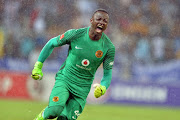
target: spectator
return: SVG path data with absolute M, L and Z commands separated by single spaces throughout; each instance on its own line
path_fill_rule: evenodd
M 139 62 L 145 64 L 151 63 L 151 55 L 150 44 L 148 38 L 145 36 L 140 35 L 142 34 L 137 34 L 138 38 L 137 36 L 137 43 L 136 48 L 134 52 L 134 55 L 137 60 L 137 62 Z

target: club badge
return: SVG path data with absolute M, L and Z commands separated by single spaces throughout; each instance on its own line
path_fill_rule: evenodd
M 81 60 L 83 61 L 81 62 L 83 66 L 88 66 L 90 63 L 88 59 L 83 59 L 85 60 Z
M 53 101 L 55 102 L 59 101 L 59 97 L 55 96 L 54 98 L 53 96 Z
M 95 55 L 97 58 L 101 58 L 103 56 L 103 52 L 101 50 L 97 50 L 99 51 L 96 51 Z

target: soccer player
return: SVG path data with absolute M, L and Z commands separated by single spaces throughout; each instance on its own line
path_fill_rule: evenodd
M 90 20 L 91 25 L 89 27 L 77 29 L 72 29 L 65 32 L 65 33 L 53 38 L 48 41 L 41 51 L 37 62 L 36 62 L 32 71 L 32 78 L 36 80 L 41 80 L 43 76 L 42 70 L 43 64 L 46 59 L 52 52 L 55 47 L 61 46 L 67 44 L 69 45 L 69 49 L 67 58 L 60 68 L 55 77 L 56 81 L 49 98 L 49 103 L 47 107 L 34 119 L 36 120 L 41 120 L 52 119 L 57 117 L 57 120 L 76 120 L 83 110 L 86 102 L 86 99 L 90 90 L 97 68 L 103 63 L 103 70 L 104 74 L 100 84 L 95 84 L 94 96 L 97 98 L 104 95 L 109 86 L 111 82 L 112 76 L 112 69 L 114 61 L 115 52 L 115 48 L 113 44 L 110 40 L 105 34 L 104 32 L 106 29 L 109 22 L 109 16 L 106 10 L 102 9 L 99 9 L 95 11 Z

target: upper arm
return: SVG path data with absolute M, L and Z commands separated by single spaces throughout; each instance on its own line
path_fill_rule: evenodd
M 58 46 L 61 46 L 66 44 L 70 44 L 71 40 L 73 39 L 76 34 L 76 30 L 74 29 L 70 29 L 72 30 L 69 30 L 62 34 L 58 36 L 57 35 L 57 40 L 56 38 Z
M 112 47 L 108 49 L 107 53 L 103 62 L 103 68 L 109 70 L 107 69 L 112 69 L 112 68 L 114 64 L 115 48 L 116 47 Z

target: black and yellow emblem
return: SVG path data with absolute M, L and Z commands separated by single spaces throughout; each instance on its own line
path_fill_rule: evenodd
M 55 102 L 59 101 L 59 97 L 55 96 L 54 98 L 53 96 L 53 101 Z
M 101 50 L 97 50 L 99 51 L 96 51 L 95 55 L 97 58 L 101 58 L 103 56 L 103 52 Z

